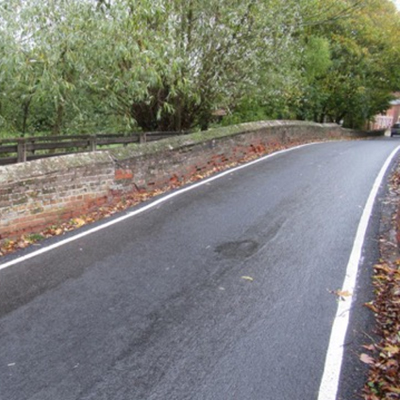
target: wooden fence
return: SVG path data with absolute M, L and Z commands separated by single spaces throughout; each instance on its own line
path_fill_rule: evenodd
M 49 136 L 37 137 L 15 138 L 0 139 L 0 165 L 4 165 L 22 162 L 74 153 L 104 150 L 112 146 L 119 145 L 126 146 L 131 143 L 142 143 L 159 140 L 170 137 L 186 133 L 186 132 L 148 132 L 144 133 L 136 133 L 125 136 L 114 134 L 84 135 L 64 136 Z

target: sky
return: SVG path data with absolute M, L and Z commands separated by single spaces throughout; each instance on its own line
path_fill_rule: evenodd
M 400 0 L 393 0 L 393 1 L 395 4 L 398 10 L 400 10 Z

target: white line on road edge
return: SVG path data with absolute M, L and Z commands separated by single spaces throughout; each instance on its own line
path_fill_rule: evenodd
M 110 221 L 97 226 L 48 246 L 32 252 L 26 255 L 0 265 L 0 270 L 7 268 L 55 249 L 69 243 L 99 231 L 142 213 L 163 203 L 178 195 L 195 189 L 210 182 L 218 179 L 231 173 L 255 164 L 278 155 L 312 145 L 324 143 L 325 142 L 317 142 L 315 143 L 310 143 L 283 150 L 267 155 L 245 164 L 232 168 L 192 185 L 183 188 L 152 202 L 149 204 Z
M 336 400 L 343 357 L 344 343 L 349 321 L 352 299 L 350 296 L 349 299 L 339 302 L 331 333 L 322 379 L 320 386 L 318 400 Z M 386 172 L 391 162 L 400 148 L 399 145 L 390 155 L 381 169 L 374 183 L 361 217 L 346 270 L 346 274 L 341 291 L 354 294 L 358 269 L 362 254 L 362 250 L 367 229 L 375 200 L 377 194 Z

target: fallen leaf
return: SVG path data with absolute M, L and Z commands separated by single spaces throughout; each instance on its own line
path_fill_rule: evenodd
M 79 227 L 77 228 L 81 227 L 86 224 L 85 220 L 84 220 L 80 218 L 76 218 L 72 221 L 74 225 L 74 226 Z
M 399 353 L 400 352 L 400 348 L 397 346 L 391 345 L 389 345 L 385 347 L 382 349 L 389 353 L 389 355 L 394 355 Z
M 334 293 L 338 296 L 341 297 L 351 297 L 352 295 L 353 294 L 348 291 L 342 291 L 338 290 Z
M 375 345 L 371 344 L 369 345 L 365 345 L 361 346 L 368 350 L 370 351 L 374 351 L 375 349 Z
M 372 302 L 368 302 L 370 303 L 364 303 L 364 307 L 365 306 L 375 313 L 378 313 L 379 311 L 376 307 Z
M 360 355 L 360 360 L 365 363 L 368 364 L 374 364 L 375 362 L 373 358 L 368 355 L 364 353 Z
M 398 394 L 400 394 L 400 388 L 397 388 L 392 386 L 387 388 L 390 392 Z

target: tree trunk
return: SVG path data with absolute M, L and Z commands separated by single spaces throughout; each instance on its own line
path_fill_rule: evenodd
M 56 114 L 56 118 L 52 131 L 52 135 L 56 136 L 60 134 L 62 126 L 63 119 L 64 113 L 64 105 L 63 101 L 60 101 L 57 107 Z
M 22 136 L 23 138 L 26 133 L 27 129 L 27 123 L 29 115 L 29 111 L 31 102 L 31 97 L 26 101 L 24 102 L 23 107 L 23 112 L 22 131 Z
M 201 131 L 205 131 L 208 130 L 210 121 L 210 114 L 208 110 L 202 110 L 204 111 L 200 111 L 199 119 L 199 123 Z

